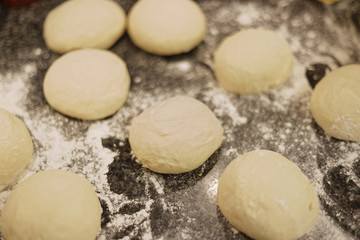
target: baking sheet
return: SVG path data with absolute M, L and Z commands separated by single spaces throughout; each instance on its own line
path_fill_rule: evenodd
M 257 149 L 269 149 L 282 154 L 297 164 L 313 183 L 320 199 L 321 207 L 316 225 L 302 239 L 360 239 L 360 143 L 340 141 L 325 135 L 312 118 L 308 108 L 312 89 L 306 77 L 314 78 L 341 65 L 359 62 L 360 2 L 355 0 L 343 0 L 333 5 L 325 5 L 313 0 L 243 0 L 235 1 L 213 0 L 197 0 L 207 16 L 208 24 L 206 38 L 200 46 L 188 53 L 176 56 L 163 57 L 147 54 L 134 46 L 126 34 L 110 49 L 126 61 L 132 79 L 130 93 L 125 104 L 114 116 L 98 121 L 82 121 L 69 118 L 55 111 L 46 103 L 42 90 L 42 82 L 47 69 L 59 56 L 47 49 L 42 37 L 42 25 L 47 13 L 63 1 L 48 0 L 37 2 L 25 8 L 11 8 L 0 4 L 0 106 L 12 112 L 24 120 L 32 135 L 35 147 L 34 161 L 23 179 L 37 171 L 56 168 L 69 170 L 86 177 L 95 188 L 103 207 L 102 226 L 98 239 L 250 239 L 232 227 L 223 217 L 216 204 L 216 191 L 219 178 L 229 162 L 239 155 Z M 128 130 L 131 119 L 156 102 L 181 94 L 192 96 L 208 105 L 222 122 L 225 132 L 222 146 L 204 165 L 189 173 L 174 175 L 157 174 L 142 168 L 132 154 L 128 141 Z M 265 93 L 242 96 L 230 94 L 221 89 L 215 79 L 212 70 L 212 54 L 220 41 L 226 36 L 238 30 L 251 27 L 271 29 L 277 32 L 290 43 L 296 59 L 292 78 L 281 86 L 271 89 Z M 127 13 L 135 1 L 117 0 Z M 0 193 L 0 209 L 1 209 L 12 188 Z M 319 62 L 325 67 L 318 67 Z

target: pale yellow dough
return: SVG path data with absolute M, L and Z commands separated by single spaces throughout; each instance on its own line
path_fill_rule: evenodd
M 308 179 L 296 165 L 280 154 L 266 150 L 256 150 L 245 154 L 232 161 L 226 168 L 220 179 L 218 189 L 217 197 L 219 208 L 228 221 L 235 227 L 242 232 L 251 237 L 258 240 L 286 240 L 297 239 L 306 233 L 314 224 L 318 216 L 319 207 L 319 203 L 317 195 L 312 185 Z
M 106 49 L 112 46 L 124 33 L 126 26 L 126 16 L 124 11 L 114 0 L 72 0 L 70 1 L 66 1 L 51 11 L 50 11 L 45 20 L 43 34 L 46 45 L 52 50 L 61 54 L 73 50 L 83 48 L 97 48 Z
M 1 233 L 5 240 L 95 240 L 100 228 L 102 208 L 92 185 L 84 178 L 79 176 L 74 173 L 60 170 L 49 170 L 34 174 L 16 187 L 11 193 L 6 202 L 2 211 L 0 221 Z
M 113 114 L 120 109 L 126 100 L 129 91 L 130 81 L 130 77 L 125 62 L 117 55 L 107 50 L 93 49 L 82 49 L 70 52 L 62 56 L 53 63 L 48 70 L 45 76 L 43 87 L 45 98 L 52 107 L 58 111 L 70 117 L 86 120 L 93 120 L 105 118 Z
M 343 140 L 360 141 L 360 64 L 354 64 L 341 67 L 331 72 L 322 79 L 315 87 L 311 96 L 310 107 L 311 112 L 316 122 L 326 133 L 335 138 Z
M 206 19 L 204 13 L 195 1 L 189 0 L 139 0 L 134 5 L 130 11 L 128 17 L 128 22 L 127 31 L 133 43 L 143 50 L 153 54 L 162 55 L 173 55 L 187 52 L 199 45 L 205 36 L 206 28 Z
M 23 172 L 25 168 L 30 162 L 32 158 L 33 152 L 33 145 L 31 137 L 28 130 L 24 124 L 23 121 L 18 118 L 9 112 L 5 110 L 0 108 L 0 189 L 15 179 L 19 174 Z
M 198 167 L 202 164 L 218 149 L 222 142 L 223 129 L 220 123 L 216 117 L 208 107 L 199 101 L 193 98 L 185 96 L 177 96 L 158 103 L 152 106 L 133 119 L 131 125 L 129 132 L 129 139 L 132 150 L 139 161 L 146 167 L 156 172 L 162 173 L 173 174 L 181 173 L 190 171 Z
M 292 51 L 288 43 L 274 32 L 270 30 L 258 29 L 246 29 L 235 33 L 223 39 L 217 48 L 214 54 L 214 72 L 217 80 L 224 89 L 235 94 L 250 94 L 264 92 L 269 88 L 283 83 L 291 77 L 293 69 L 293 56 Z

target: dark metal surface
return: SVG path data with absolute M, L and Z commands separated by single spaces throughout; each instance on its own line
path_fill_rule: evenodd
M 307 78 L 313 86 L 329 69 L 352 63 L 359 63 L 360 57 L 360 1 L 343 0 L 333 5 L 325 5 L 313 0 L 242 0 L 237 1 L 211 0 L 201 0 L 197 1 L 205 12 L 208 20 L 208 30 L 205 40 L 200 46 L 188 53 L 170 57 L 161 57 L 148 54 L 135 47 L 126 34 L 110 49 L 126 61 L 132 80 L 129 97 L 123 108 L 115 115 L 101 121 L 89 122 L 72 119 L 53 111 L 45 101 L 42 90 L 42 81 L 47 69 L 59 56 L 47 49 L 42 37 L 42 24 L 48 12 L 62 2 L 58 0 L 44 0 L 23 8 L 11 8 L 0 4 L 0 89 L 2 93 L 6 92 L 6 85 L 11 87 L 17 73 L 22 72 L 25 65 L 35 66 L 35 70 L 21 79 L 26 89 L 20 93 L 21 98 L 17 103 L 17 113 L 25 122 L 33 134 L 36 163 L 30 171 L 34 172 L 50 168 L 51 149 L 44 140 L 38 133 L 40 128 L 59 132 L 60 141 L 77 144 L 72 152 L 59 158 L 72 158 L 64 163 L 58 163 L 57 167 L 74 171 L 87 177 L 94 185 L 103 206 L 102 230 L 98 239 L 249 239 L 244 235 L 236 231 L 223 217 L 216 204 L 216 188 L 219 177 L 230 161 L 240 154 L 257 149 L 267 149 L 279 152 L 297 164 L 314 184 L 321 203 L 320 215 L 315 227 L 301 239 L 360 239 L 360 144 L 336 140 L 325 135 L 312 119 L 309 109 L 309 102 L 312 90 Z M 189 173 L 174 175 L 157 174 L 142 168 L 131 153 L 127 130 L 132 118 L 153 103 L 178 94 L 190 95 L 207 104 L 222 122 L 225 130 L 223 145 L 203 166 Z M 232 95 L 220 89 L 212 73 L 212 54 L 218 44 L 225 36 L 240 29 L 250 27 L 268 28 L 278 32 L 290 43 L 296 59 L 293 77 L 282 86 L 271 89 L 266 93 L 243 96 Z M 96 126 L 107 126 L 110 130 L 99 137 L 100 150 L 85 141 Z M 102 165 L 102 152 L 114 154 L 105 171 L 98 171 L 97 165 Z M 135 1 L 117 0 L 127 13 Z M 0 197 L 2 205 L 8 193 L 2 193 Z

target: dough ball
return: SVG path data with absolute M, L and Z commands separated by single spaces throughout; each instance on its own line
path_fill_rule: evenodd
M 216 78 L 224 89 L 235 94 L 248 94 L 264 92 L 270 87 L 282 84 L 292 75 L 293 67 L 293 55 L 290 47 L 286 41 L 281 38 L 274 32 L 269 30 L 251 29 L 246 29 L 224 38 L 217 48 L 214 54 L 214 71 Z
M 86 120 L 94 120 L 104 118 L 113 114 L 123 105 L 126 100 L 130 84 L 130 77 L 126 65 L 122 59 L 115 54 L 107 50 L 91 49 L 83 49 L 70 52 L 57 59 L 50 67 L 46 73 L 43 85 L 45 98 L 52 107 L 58 111 L 71 117 Z
M 223 129 L 219 121 L 208 107 L 199 101 L 193 98 L 184 96 L 177 96 L 156 104 L 147 109 L 138 116 L 133 119 L 131 125 L 129 132 L 129 141 L 134 154 L 143 165 L 151 170 L 159 173 L 174 174 L 186 172 L 190 171 L 198 167 L 202 164 L 218 149 L 222 142 Z
M 128 23 L 127 30 L 130 37 L 134 44 L 145 51 L 153 54 L 162 55 L 173 55 L 187 52 L 199 45 L 206 33 L 206 19 L 204 13 L 194 0 L 139 0 L 134 5 L 130 11 L 128 17 Z
M 0 185 L 2 185 L 0 188 L 4 188 L 6 184 L 12 182 L 17 176 L 23 172 L 25 168 L 30 162 L 32 158 L 33 150 L 33 145 L 31 137 L 27 129 L 22 120 L 5 110 L 0 108 Z
M 218 204 L 221 211 L 228 221 L 239 230 L 254 239 L 269 240 L 285 240 L 296 239 L 305 234 L 315 223 L 318 215 L 319 207 L 319 201 L 312 185 L 307 178 L 297 166 L 286 158 L 279 154 L 268 150 L 257 150 L 245 154 L 232 161 L 226 168 L 220 179 L 217 196 Z
M 322 79 L 315 87 L 311 97 L 310 106 L 311 113 L 317 123 L 326 133 L 335 138 L 343 140 L 360 141 L 360 64 L 354 64 L 341 67 L 331 72 Z
M 46 45 L 52 50 L 61 54 L 75 49 L 86 48 L 97 48 L 106 49 L 112 46 L 124 33 L 126 25 L 126 16 L 124 10 L 115 2 L 111 0 L 74 0 L 70 1 L 66 1 L 51 11 L 50 11 L 45 20 L 43 34 Z
M 5 240 L 15 239 L 18 240 L 37 240 L 41 239 L 62 240 L 68 240 L 72 239 L 81 240 L 88 240 L 95 239 L 100 229 L 102 208 L 95 192 L 91 184 L 84 178 L 70 172 L 59 170 L 49 170 L 36 173 L 21 183 L 12 191 L 3 208 L 0 222 L 1 226 L 1 233 Z

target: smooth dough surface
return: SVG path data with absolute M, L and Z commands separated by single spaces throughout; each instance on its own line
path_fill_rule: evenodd
M 202 164 L 218 149 L 222 142 L 223 129 L 219 121 L 210 109 L 205 105 L 199 101 L 193 98 L 185 96 L 177 96 L 158 103 L 152 106 L 133 119 L 131 125 L 129 132 L 129 139 L 132 150 L 139 161 L 146 167 L 156 172 L 171 174 L 175 174 L 190 171 L 198 167 Z
M 214 54 L 214 72 L 217 80 L 224 89 L 235 94 L 249 94 L 263 92 L 269 88 L 283 83 L 292 76 L 293 66 L 293 56 L 292 51 L 287 42 L 280 37 L 273 31 L 260 29 L 246 29 L 235 33 L 223 39 L 217 48 Z
M 257 150 L 245 154 L 232 161 L 226 168 L 219 182 L 217 197 L 219 208 L 228 221 L 240 231 L 255 239 L 268 240 L 285 240 L 296 239 L 305 234 L 315 223 L 318 215 L 319 207 L 319 201 L 313 187 L 307 178 L 297 166 L 286 158 L 279 154 L 268 150 Z
M 21 120 L 14 115 L 9 112 L 5 110 L 0 108 L 0 186 L 3 186 L 11 182 L 17 176 L 21 173 L 30 162 L 32 158 L 33 150 L 33 145 L 31 137 L 28 130 L 22 120 Z
M 335 138 L 343 140 L 360 141 L 360 64 L 354 64 L 341 67 L 331 72 L 322 79 L 315 87 L 311 96 L 310 107 L 311 112 L 316 122 L 326 133 Z
M 0 221 L 1 227 L 1 233 L 5 240 L 71 240 L 94 240 L 99 232 L 100 228 L 102 208 L 95 192 L 92 186 L 86 179 L 71 172 L 59 170 L 49 170 L 34 174 L 21 183 L 12 191 L 3 208 Z
M 189 0 L 139 0 L 134 5 L 130 11 L 128 17 L 128 22 L 127 31 L 134 44 L 143 50 L 153 54 L 162 55 L 173 55 L 187 52 L 199 45 L 205 36 L 206 28 L 206 19 L 204 13 L 195 1 Z
M 126 26 L 126 16 L 124 10 L 117 3 L 112 0 L 73 0 L 67 1 L 50 11 L 45 20 L 43 34 L 46 45 L 53 51 L 61 54 L 75 49 L 86 48 L 97 48 L 106 49 L 112 46 L 124 33 Z
M 110 51 L 97 49 L 82 49 L 70 52 L 60 57 L 51 65 L 46 74 L 43 85 L 44 94 L 46 99 L 51 106 L 58 111 L 68 116 L 85 120 L 94 120 L 104 118 L 113 114 L 120 109 L 126 100 L 128 94 L 130 83 L 130 77 L 125 63 L 120 57 Z

